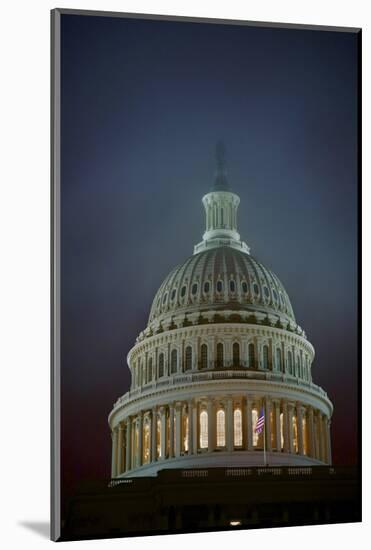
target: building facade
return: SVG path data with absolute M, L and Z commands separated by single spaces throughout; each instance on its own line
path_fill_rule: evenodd
M 229 187 L 225 169 L 223 149 L 220 145 L 217 149 L 217 169 L 213 189 L 202 198 L 206 216 L 206 228 L 201 242 L 195 246 L 193 255 L 172 270 L 163 282 L 154 298 L 147 326 L 139 335 L 128 355 L 128 364 L 131 374 L 131 389 L 117 400 L 109 416 L 109 424 L 112 435 L 112 477 L 153 476 L 163 468 L 197 468 L 274 465 L 279 466 L 297 466 L 331 464 L 330 424 L 333 407 L 325 391 L 312 382 L 313 347 L 296 321 L 289 297 L 277 276 L 253 257 L 247 244 L 241 240 L 237 227 L 237 211 L 240 199 Z M 264 429 L 260 434 L 255 431 L 256 422 L 263 412 L 265 419 Z

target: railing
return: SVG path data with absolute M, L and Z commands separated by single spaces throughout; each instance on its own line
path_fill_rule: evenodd
M 188 374 L 182 373 L 178 375 L 174 375 L 166 378 L 151 382 L 141 387 L 131 390 L 117 400 L 113 406 L 114 408 L 122 405 L 137 397 L 150 393 L 157 389 L 171 386 L 175 386 L 195 382 L 228 379 L 252 379 L 272 381 L 287 383 L 314 391 L 323 397 L 327 398 L 327 393 L 320 387 L 312 383 L 287 374 L 271 371 L 241 369 L 215 370 L 191 371 Z

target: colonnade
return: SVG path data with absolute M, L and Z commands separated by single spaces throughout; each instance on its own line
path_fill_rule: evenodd
M 266 452 L 289 453 L 311 457 L 325 463 L 331 464 L 330 419 L 320 411 L 300 402 L 293 402 L 286 399 L 256 398 L 249 396 L 226 395 L 220 398 L 214 397 L 177 401 L 140 411 L 118 423 L 112 430 L 112 478 L 151 463 L 204 453 L 243 451 L 261 451 L 265 444 Z M 255 433 L 255 423 L 263 410 L 265 417 L 265 425 L 262 434 Z

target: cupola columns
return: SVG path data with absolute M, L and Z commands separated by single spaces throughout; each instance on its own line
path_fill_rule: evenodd
M 219 142 L 216 147 L 216 155 L 217 167 L 213 189 L 202 198 L 202 202 L 204 206 L 206 215 L 206 228 L 202 241 L 194 247 L 194 255 L 202 251 L 221 246 L 229 246 L 249 254 L 250 250 L 246 243 L 241 240 L 240 235 L 237 230 L 237 211 L 240 201 L 240 199 L 238 195 L 230 191 L 225 166 L 225 150 L 223 144 Z

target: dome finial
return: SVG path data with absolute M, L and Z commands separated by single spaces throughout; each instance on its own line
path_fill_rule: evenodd
M 214 190 L 218 191 L 229 190 L 229 187 L 226 170 L 226 151 L 224 143 L 220 139 L 216 145 L 215 151 L 217 168 L 216 170 L 214 186 Z

